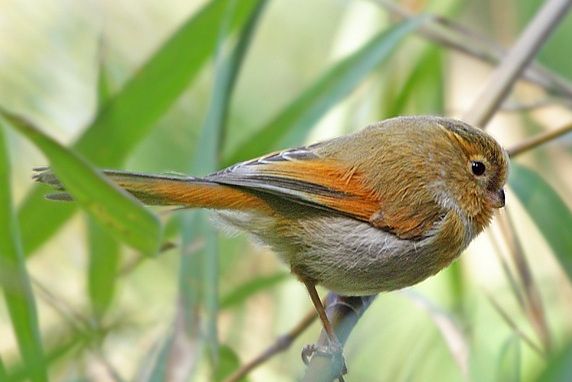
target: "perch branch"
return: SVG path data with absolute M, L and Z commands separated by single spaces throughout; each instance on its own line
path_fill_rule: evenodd
M 329 293 L 326 299 L 328 317 L 335 330 L 336 335 L 343 346 L 357 322 L 375 298 L 376 295 L 360 297 L 350 297 L 340 296 L 333 293 Z M 303 382 L 330 382 L 339 376 L 332 372 L 339 369 L 331 364 L 334 360 L 326 355 L 316 353 L 311 359 L 306 370 Z M 329 342 L 327 334 L 322 330 L 317 344 L 320 346 L 326 346 Z

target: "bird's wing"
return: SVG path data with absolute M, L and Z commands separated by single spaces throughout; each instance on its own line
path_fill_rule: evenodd
M 368 185 L 359 169 L 345 165 L 338 160 L 318 155 L 315 145 L 275 153 L 253 160 L 240 163 L 206 177 L 207 180 L 221 184 L 243 187 L 272 194 L 301 204 L 332 211 L 363 221 L 393 233 L 402 238 L 410 238 L 421 237 L 434 221 L 428 222 L 426 211 L 417 211 L 411 206 L 390 211 L 384 204 L 383 198 Z

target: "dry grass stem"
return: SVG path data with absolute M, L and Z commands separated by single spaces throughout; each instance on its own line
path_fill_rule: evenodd
M 247 363 L 224 380 L 224 382 L 237 382 L 247 375 L 253 370 L 274 356 L 287 350 L 291 346 L 295 339 L 301 335 L 316 319 L 317 315 L 316 311 L 313 309 L 306 314 L 306 315 L 291 331 L 280 337 L 270 346 L 264 351 L 252 360 Z
M 531 150 L 541 145 L 557 139 L 571 132 L 572 132 L 572 123 L 570 123 L 557 129 L 539 134 L 509 148 L 508 151 L 510 157 L 513 158 L 521 154 Z
M 493 245 L 494 251 L 506 277 L 510 284 L 511 290 L 523 312 L 526 312 L 526 304 L 525 299 L 518 283 L 507 261 L 503 255 L 499 242 L 504 239 L 499 237 L 495 234 L 494 230 L 487 230 L 488 235 L 491 243 Z
M 548 0 L 540 10 L 526 28 L 515 44 L 509 51 L 506 57 L 489 78 L 488 82 L 469 110 L 465 113 L 463 120 L 472 125 L 484 127 L 503 103 L 517 79 L 536 54 L 547 38 L 567 12 L 572 4 L 572 0 Z
M 417 31 L 422 36 L 445 47 L 453 49 L 459 52 L 488 63 L 495 64 L 501 61 L 506 55 L 506 50 L 492 40 L 449 19 L 433 14 Z M 523 79 L 535 84 L 544 89 L 547 93 L 569 99 L 572 98 L 572 85 L 569 81 L 537 63 L 533 63 L 522 72 Z M 416 16 L 415 13 L 390 0 L 371 0 L 384 7 L 392 15 L 400 19 L 408 19 Z
M 547 323 L 545 314 L 539 289 L 534 280 L 520 241 L 517 237 L 515 233 L 514 225 L 508 212 L 504 214 L 497 214 L 497 221 L 504 237 L 507 241 L 513 261 L 523 289 L 526 300 L 525 311 L 535 331 L 541 340 L 544 348 L 548 352 L 551 348 L 551 338 Z
M 544 351 L 530 338 L 523 332 L 511 318 L 509 314 L 505 312 L 498 302 L 489 294 L 487 294 L 487 298 L 491 304 L 503 319 L 513 331 L 539 355 L 544 358 L 546 355 Z
M 465 380 L 469 381 L 469 345 L 462 330 L 451 314 L 446 312 L 426 297 L 412 290 L 407 290 L 402 293 L 412 300 L 414 304 L 424 310 L 434 322 L 446 343 L 449 350 L 460 370 Z

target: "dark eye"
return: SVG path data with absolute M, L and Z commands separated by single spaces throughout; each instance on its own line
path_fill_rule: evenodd
M 485 165 L 483 162 L 479 161 L 472 161 L 471 164 L 471 169 L 473 174 L 477 176 L 480 176 L 484 174 L 486 169 Z

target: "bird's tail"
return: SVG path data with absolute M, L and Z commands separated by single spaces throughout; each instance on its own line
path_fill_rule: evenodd
M 106 170 L 102 173 L 118 186 L 131 194 L 145 204 L 149 205 L 178 206 L 190 208 L 199 208 L 245 210 L 263 210 L 268 208 L 266 201 L 257 194 L 244 189 L 230 186 L 222 185 L 199 178 L 180 176 L 145 174 L 124 171 Z M 53 172 L 47 167 L 33 169 L 37 172 L 32 176 L 37 182 L 47 184 L 51 186 L 59 192 L 46 195 L 46 199 L 68 201 L 74 200 Z

